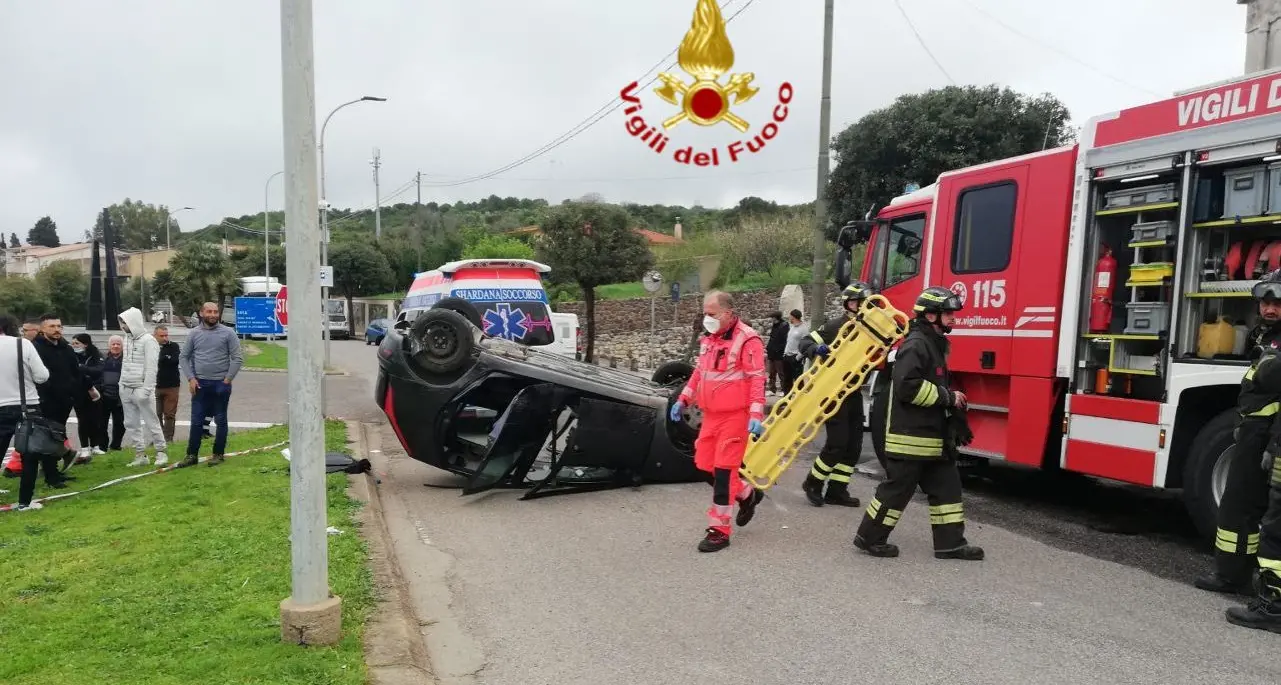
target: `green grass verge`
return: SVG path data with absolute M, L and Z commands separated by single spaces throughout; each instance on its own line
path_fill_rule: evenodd
M 345 533 L 329 537 L 329 586 L 343 598 L 343 640 L 335 647 L 304 647 L 280 642 L 279 603 L 290 594 L 289 498 L 288 462 L 274 450 L 231 458 L 218 468 L 195 467 L 159 474 L 47 504 L 42 511 L 0 513 L 0 666 L 0 682 L 12 685 L 79 683 L 144 685 L 206 683 L 363 683 L 367 680 L 360 638 L 374 599 L 366 549 L 352 518 L 361 505 L 345 496 L 346 478 L 342 473 L 327 476 L 328 522 Z M 73 469 L 76 491 L 136 470 L 123 466 L 131 456 L 115 452 Z M 287 427 L 232 434 L 227 451 L 231 452 L 287 440 Z M 337 420 L 325 426 L 328 450 L 345 450 L 345 426 Z M 16 498 L 17 480 L 0 479 L 0 487 L 13 490 L 5 501 Z
M 600 286 L 595 289 L 596 294 L 599 299 L 612 300 L 624 299 L 647 298 L 649 295 L 640 282 L 625 282 Z
M 287 369 L 287 347 L 269 342 L 258 342 L 242 341 L 241 345 L 244 359 L 243 369 Z

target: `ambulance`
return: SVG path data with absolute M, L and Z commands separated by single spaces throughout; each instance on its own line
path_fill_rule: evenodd
M 541 275 L 551 272 L 550 266 L 531 260 L 519 259 L 470 259 L 450 262 L 416 276 L 401 306 L 396 325 L 404 328 L 422 312 L 437 306 L 458 310 L 488 337 L 501 338 L 524 345 L 541 347 L 547 351 L 573 357 L 579 352 L 578 320 L 575 314 L 558 314 L 551 311 Z
M 1092 118 L 1083 127 L 1078 144 L 942 173 L 934 184 L 896 198 L 870 221 L 850 222 L 838 240 L 840 259 L 848 259 L 854 244 L 869 244 L 860 275 L 906 312 L 923 288 L 942 284 L 966 303 L 952 332 L 949 364 L 969 400 L 969 418 L 976 439 L 960 452 L 972 459 L 1067 471 L 1151 488 L 1178 489 L 1200 531 L 1211 538 L 1226 478 L 1239 385 L 1250 361 L 1249 329 L 1258 322 L 1250 288 L 1269 270 L 1281 267 L 1281 71 L 1270 71 L 1186 91 L 1168 99 Z

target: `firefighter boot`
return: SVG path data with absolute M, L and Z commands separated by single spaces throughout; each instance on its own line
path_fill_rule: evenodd
M 1281 633 L 1281 580 L 1271 573 L 1266 571 L 1255 577 L 1254 584 L 1259 594 L 1244 607 L 1232 607 L 1226 610 L 1226 621 L 1235 625 L 1277 633 Z
M 983 560 L 985 555 L 982 548 L 968 544 L 956 549 L 945 551 L 935 551 L 935 557 L 938 559 L 950 559 L 974 561 Z
M 1194 579 L 1194 584 L 1197 588 L 1212 592 L 1233 595 L 1252 596 L 1253 592 L 1249 580 L 1229 578 L 1217 572 L 1213 572 Z
M 709 527 L 706 532 L 706 536 L 698 545 L 698 551 L 703 552 L 716 552 L 722 550 L 730 545 L 730 540 L 728 535 L 714 528 Z
M 823 494 L 824 482 L 811 474 L 806 477 L 803 486 L 803 490 L 807 499 L 813 506 L 820 507 L 824 505 L 824 498 Z
M 848 494 L 848 483 L 836 482 L 829 481 L 826 493 L 823 499 L 824 503 L 840 506 L 856 508 L 861 506 L 860 500 Z
M 899 556 L 899 548 L 894 544 L 885 542 L 881 543 L 869 544 L 860 536 L 854 537 L 854 546 L 858 549 L 874 557 L 890 558 Z

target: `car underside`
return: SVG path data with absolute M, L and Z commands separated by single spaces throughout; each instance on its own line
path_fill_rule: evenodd
M 389 328 L 379 348 L 379 374 L 375 397 L 407 453 L 414 459 L 467 478 L 462 494 L 472 494 L 496 487 L 527 488 L 525 497 L 639 485 L 646 482 L 685 482 L 705 480 L 691 458 L 699 419 L 696 410 L 679 423 L 670 421 L 667 414 L 683 379 L 669 379 L 665 386 L 617 369 L 603 368 L 500 339 L 484 337 L 464 306 L 454 310 L 436 307 L 416 318 L 411 325 Z

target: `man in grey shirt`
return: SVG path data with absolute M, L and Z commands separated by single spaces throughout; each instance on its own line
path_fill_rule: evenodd
M 243 359 L 239 341 L 234 330 L 221 324 L 218 304 L 206 301 L 200 310 L 200 324 L 189 332 L 180 356 L 179 367 L 192 395 L 191 414 L 187 454 L 179 466 L 191 466 L 197 464 L 202 435 L 201 426 L 206 416 L 212 416 L 216 426 L 212 456 L 207 465 L 212 466 L 223 463 L 228 430 L 227 412 L 233 381 L 241 368 Z

